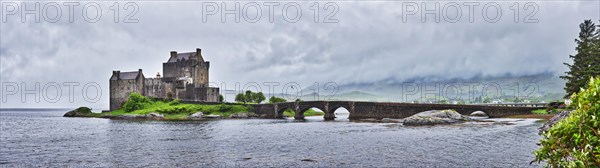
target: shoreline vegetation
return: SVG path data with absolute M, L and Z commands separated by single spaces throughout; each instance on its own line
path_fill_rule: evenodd
M 92 108 L 80 107 L 74 110 L 68 112 L 63 116 L 68 117 L 80 117 L 99 118 L 122 119 L 135 119 L 158 120 L 192 120 L 205 119 L 228 118 L 257 118 L 259 116 L 252 112 L 253 108 L 247 104 L 188 104 L 182 103 L 177 99 L 171 101 L 163 100 L 154 100 L 137 93 L 132 93 L 126 102 L 124 103 L 122 108 L 107 112 L 98 113 L 92 112 Z M 310 109 L 304 112 L 304 116 L 321 116 L 325 113 L 311 109 Z M 290 110 L 285 110 L 284 115 L 288 117 L 294 117 L 294 112 Z

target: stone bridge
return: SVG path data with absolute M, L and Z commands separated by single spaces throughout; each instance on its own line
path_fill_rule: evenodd
M 408 117 L 417 113 L 430 110 L 436 110 L 453 109 L 460 113 L 460 114 L 467 115 L 475 111 L 483 111 L 490 117 L 499 117 L 513 115 L 531 114 L 532 110 L 545 108 L 543 107 L 526 107 L 504 106 L 476 105 L 437 104 L 424 104 L 404 103 L 382 102 L 370 102 L 348 101 L 303 101 L 299 102 L 292 102 L 268 104 L 258 104 L 252 105 L 254 108 L 254 112 L 259 115 L 265 115 L 269 118 L 283 118 L 283 112 L 287 109 L 294 110 L 296 119 L 303 119 L 305 111 L 311 108 L 315 108 L 319 109 L 325 113 L 324 120 L 333 120 L 335 116 L 334 112 L 340 108 L 344 108 L 348 110 L 350 119 L 356 119 L 375 118 L 379 119 L 386 118 L 396 118 L 396 119 Z

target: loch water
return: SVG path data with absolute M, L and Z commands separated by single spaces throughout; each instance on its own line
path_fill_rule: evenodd
M 540 137 L 536 129 L 543 124 L 533 119 L 487 119 L 495 122 L 471 122 L 455 125 L 415 127 L 409 127 L 388 123 L 372 123 L 348 121 L 347 115 L 339 114 L 335 121 L 323 121 L 322 117 L 309 117 L 304 121 L 289 119 L 230 119 L 207 121 L 134 121 L 91 118 L 66 118 L 61 116 L 69 109 L 2 109 L 0 113 L 0 167 L 253 167 L 541 167 L 537 164 L 529 164 L 534 158 L 533 152 Z

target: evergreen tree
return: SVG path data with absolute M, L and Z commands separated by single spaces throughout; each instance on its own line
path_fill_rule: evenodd
M 565 76 L 561 76 L 561 78 L 567 80 L 565 90 L 567 93 L 566 98 L 574 93 L 578 92 L 581 88 L 585 87 L 591 77 L 600 75 L 600 48 L 599 31 L 591 20 L 586 20 L 579 25 L 580 31 L 578 39 L 574 39 L 577 45 L 575 55 L 570 55 L 570 57 L 573 61 L 573 64 L 563 63 L 568 66 L 570 70 L 566 74 Z

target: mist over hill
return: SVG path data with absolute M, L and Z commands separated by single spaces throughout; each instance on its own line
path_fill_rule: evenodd
M 339 84 L 328 87 L 320 85 L 321 88 L 317 89 L 313 86 L 304 88 L 298 92 L 285 94 L 280 91 L 273 93 L 264 92 L 265 96 L 275 96 L 285 98 L 291 101 L 298 99 L 305 101 L 324 100 L 372 101 L 381 102 L 414 102 L 437 103 L 489 103 L 512 102 L 546 102 L 562 100 L 565 93 L 564 89 L 565 81 L 559 78 L 558 75 L 550 73 L 541 73 L 541 74 L 522 76 L 508 75 L 497 77 L 484 77 L 480 76 L 467 79 L 451 79 L 447 80 L 425 77 L 412 79 L 405 81 L 383 80 L 378 82 Z M 234 101 L 234 96 L 241 91 L 229 90 L 222 90 L 226 101 Z
M 322 91 L 318 99 L 341 100 L 370 101 L 411 102 L 452 102 L 473 103 L 482 102 L 486 99 L 495 102 L 536 102 L 562 100 L 565 93 L 563 89 L 565 82 L 556 75 L 551 73 L 542 73 L 536 75 L 518 76 L 508 75 L 497 77 L 483 77 L 479 76 L 468 79 L 456 79 L 442 80 L 424 77 L 403 81 L 383 80 L 383 81 L 368 83 L 355 83 L 339 85 L 337 92 L 333 95 L 329 95 L 330 91 Z M 315 100 L 316 94 L 311 92 L 313 88 L 303 89 L 303 93 L 311 93 L 302 95 L 302 100 Z

